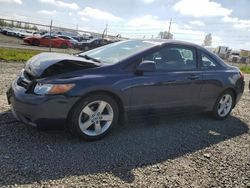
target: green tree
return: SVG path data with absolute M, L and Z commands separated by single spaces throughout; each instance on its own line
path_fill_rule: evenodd
M 34 25 L 30 28 L 33 30 L 38 30 L 37 26 Z
M 211 46 L 212 44 L 212 34 L 210 33 L 206 35 L 204 41 L 203 42 L 203 46 Z
M 27 23 L 25 23 L 24 28 L 26 29 L 30 29 L 30 25 Z
M 7 26 L 7 24 L 4 20 L 0 20 L 0 26 Z
M 17 22 L 16 25 L 17 28 L 22 28 L 21 22 Z
M 173 34 L 171 33 L 166 32 L 168 31 L 161 32 L 163 31 L 159 32 L 158 37 L 162 39 L 173 39 Z

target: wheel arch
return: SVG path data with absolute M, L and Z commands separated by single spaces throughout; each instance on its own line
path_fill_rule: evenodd
M 220 93 L 219 97 L 222 93 L 223 93 L 227 91 L 231 91 L 232 92 L 234 96 L 233 95 L 234 99 L 233 108 L 234 108 L 236 104 L 237 94 L 236 90 L 234 88 L 230 87 L 229 87 L 225 89 Z
M 68 120 L 70 116 L 73 109 L 78 103 L 80 101 L 89 96 L 94 95 L 101 94 L 109 96 L 113 98 L 116 102 L 118 106 L 119 114 L 119 121 L 123 119 L 124 117 L 124 112 L 125 112 L 124 108 L 124 104 L 122 100 L 118 95 L 113 92 L 105 90 L 96 90 L 98 91 L 93 91 L 89 92 L 84 95 L 78 100 L 75 103 L 71 108 L 68 114 L 67 118 Z

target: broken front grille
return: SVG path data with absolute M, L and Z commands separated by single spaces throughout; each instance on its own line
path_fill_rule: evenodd
M 17 85 L 18 85 L 24 88 L 28 91 L 30 91 L 33 87 L 35 82 L 35 78 L 27 72 L 24 70 L 21 74 L 17 81 Z

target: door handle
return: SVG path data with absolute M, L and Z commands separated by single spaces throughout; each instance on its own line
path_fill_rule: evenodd
M 199 75 L 191 74 L 192 75 L 188 76 L 188 79 L 192 80 L 196 80 L 199 79 Z

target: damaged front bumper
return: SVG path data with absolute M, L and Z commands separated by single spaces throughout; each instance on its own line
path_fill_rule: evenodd
M 14 81 L 11 88 L 6 92 L 8 102 L 11 106 L 13 116 L 18 120 L 24 123 L 35 127 L 39 127 L 64 126 L 66 123 L 67 118 L 71 108 L 75 104 L 78 99 L 77 97 L 67 97 L 63 95 L 49 96 L 39 96 L 32 94 L 26 93 L 26 89 L 16 84 L 16 81 Z

